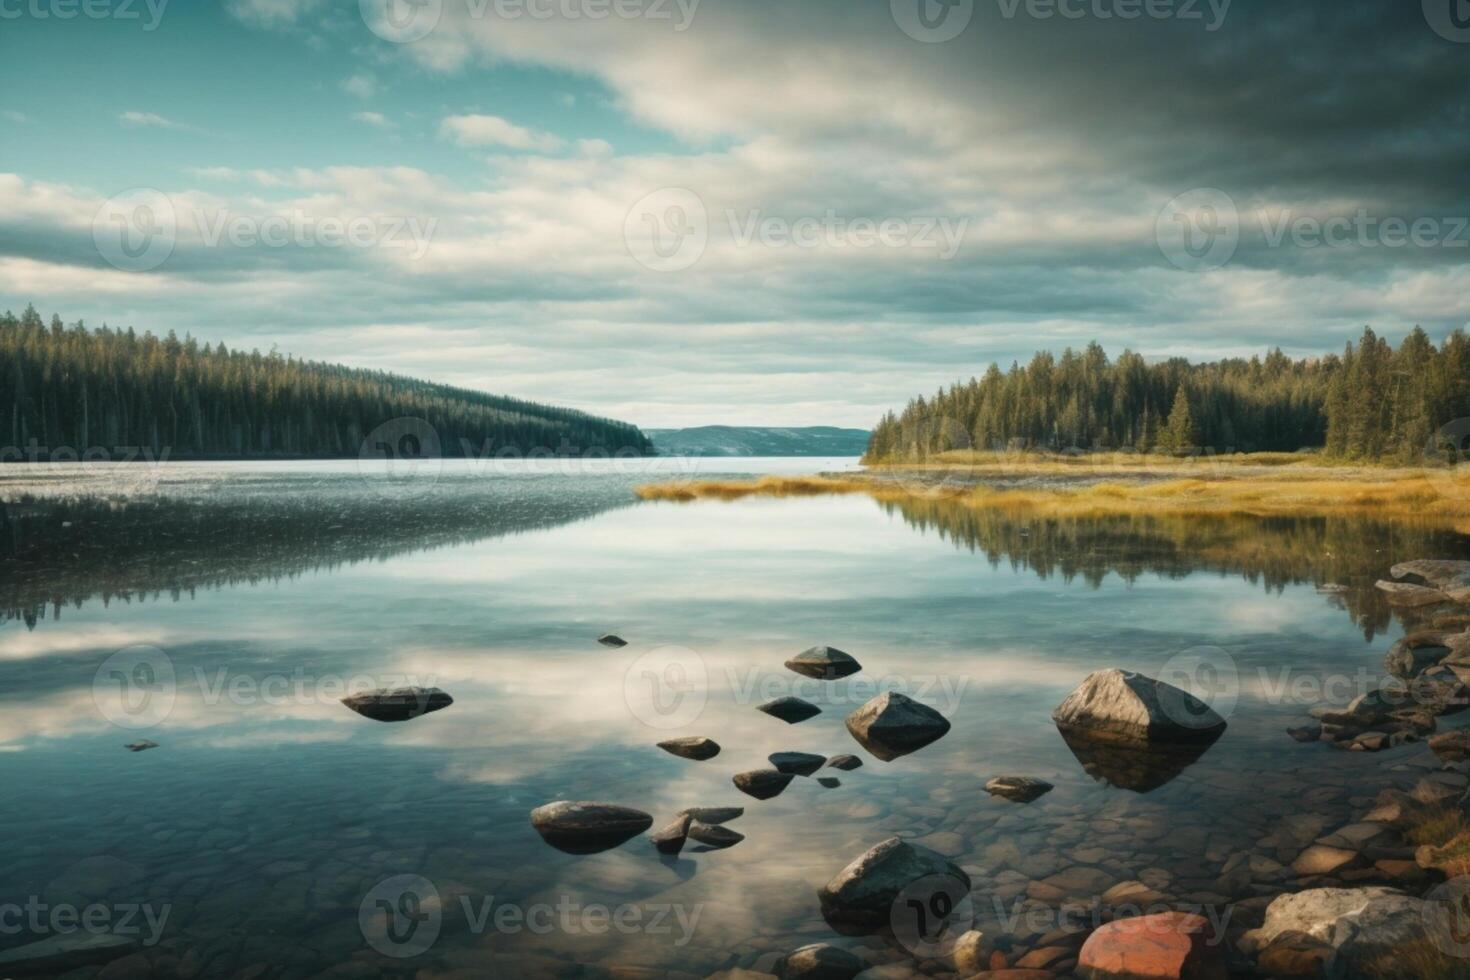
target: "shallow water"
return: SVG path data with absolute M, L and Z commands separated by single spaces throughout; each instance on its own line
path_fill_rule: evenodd
M 877 941 L 839 938 L 820 917 L 815 890 L 857 854 L 890 835 L 915 837 L 951 854 L 975 879 L 974 918 L 989 930 L 1015 905 L 1015 883 L 1083 867 L 1100 883 L 1143 879 L 1174 900 L 1221 906 L 1263 891 L 1272 879 L 1221 873 L 1231 853 L 1270 850 L 1284 820 L 1343 824 L 1391 759 L 1288 740 L 1324 681 L 1341 701 L 1376 679 L 1384 650 L 1405 628 L 1370 587 L 1395 560 L 1470 556 L 1465 537 L 1425 527 L 1336 521 L 1120 520 L 1022 525 L 936 503 L 897 507 L 855 497 L 679 504 L 636 502 L 631 488 L 652 477 L 689 476 L 690 461 L 660 461 L 683 468 L 649 475 L 644 464 L 490 464 L 395 479 L 348 464 L 181 464 L 123 478 L 114 470 L 1 472 L 0 772 L 8 850 L 0 904 L 146 905 L 163 924 L 140 929 L 157 966 L 221 976 L 269 963 L 268 975 L 432 975 L 458 968 L 512 975 L 579 976 L 623 966 L 700 976 L 731 965 L 768 967 L 774 955 L 817 940 L 871 950 Z M 1189 683 L 1230 718 L 1226 735 L 1183 771 L 1131 776 L 1104 765 L 1091 776 L 1049 722 L 1049 711 L 1092 669 L 1118 666 Z M 642 838 L 590 857 L 553 851 L 530 828 L 529 810 L 553 799 L 606 800 L 650 811 L 658 828 L 688 805 L 745 805 L 737 847 L 662 861 Z M 871 757 L 844 730 L 842 718 L 881 688 L 901 690 L 940 709 L 955 728 L 934 745 L 888 764 Z M 830 790 L 807 778 L 765 803 L 737 793 L 729 778 L 786 749 L 859 755 L 866 763 Z M 337 703 L 347 689 L 407 683 L 440 686 L 456 699 L 450 708 L 400 725 L 371 722 Z M 782 668 L 783 660 L 815 643 L 849 650 L 866 669 L 846 682 L 812 683 Z M 1005 772 L 1044 777 L 1057 789 L 1026 807 L 987 797 L 984 780 Z M 848 460 L 704 461 L 701 473 L 833 470 Z M 710 735 L 725 749 L 707 763 L 673 758 L 653 743 L 686 734 Z M 791 727 L 754 709 L 783 693 L 811 699 L 824 713 Z M 0 951 L 48 937 L 49 927 L 0 932 Z M 631 641 L 618 651 L 594 642 L 609 630 Z M 133 755 L 122 746 L 144 737 L 161 747 Z

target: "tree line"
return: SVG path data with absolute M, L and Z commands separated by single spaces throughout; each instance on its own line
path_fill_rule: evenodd
M 1151 363 L 1129 350 L 1113 361 L 1095 341 L 1080 352 L 1068 348 L 1059 358 L 1048 352 L 1037 352 L 1026 366 L 1014 362 L 1007 371 L 992 363 L 984 375 L 912 401 L 899 413 L 889 412 L 874 429 L 865 461 L 920 460 L 949 450 L 1067 450 L 1183 453 L 1286 452 L 1317 448 L 1345 460 L 1406 460 L 1421 457 L 1444 425 L 1470 416 L 1470 338 L 1457 329 L 1438 346 L 1417 326 L 1397 349 L 1368 329 L 1340 355 L 1293 360 L 1277 348 L 1262 356 L 1192 364 L 1182 357 Z
M 0 459 L 119 455 L 127 448 L 160 458 L 303 456 L 307 457 L 359 456 L 369 435 L 394 419 L 422 419 L 433 429 L 442 455 L 653 455 L 653 445 L 636 426 L 576 411 L 373 371 L 267 353 L 230 350 L 225 345 L 111 328 L 89 329 L 80 321 L 68 327 L 55 315 L 47 325 L 32 305 L 18 317 L 8 311 L 0 319 L 0 445 L 10 444 Z M 378 445 L 365 448 L 373 454 L 428 451 L 420 439 L 411 446 Z M 422 426 L 390 427 L 386 441 L 422 435 Z

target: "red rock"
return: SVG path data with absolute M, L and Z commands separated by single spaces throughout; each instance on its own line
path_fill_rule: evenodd
M 1004 952 L 997 950 L 992 952 L 990 960 L 990 967 L 991 971 L 1001 971 L 1006 970 L 1009 964 Z
M 1112 978 L 1131 980 L 1226 980 L 1222 947 L 1206 918 L 1178 911 L 1118 920 L 1103 925 L 1091 934 L 1080 951 L 1077 972 L 1090 980 L 1108 980 Z

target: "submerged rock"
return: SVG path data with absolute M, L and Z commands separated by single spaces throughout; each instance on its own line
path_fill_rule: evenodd
M 822 767 L 827 762 L 826 757 L 808 753 L 790 751 L 774 753 L 767 757 L 775 769 L 780 772 L 803 776 L 810 776 Z
M 841 754 L 830 758 L 827 763 L 827 767 L 845 771 L 851 771 L 860 768 L 863 764 L 860 758 L 850 754 Z
M 732 779 L 736 787 L 746 794 L 761 800 L 773 798 L 783 792 L 794 778 L 794 774 L 784 773 L 774 770 L 756 770 L 736 774 Z
M 679 816 L 687 816 L 696 821 L 712 825 L 718 825 L 726 823 L 741 817 L 744 813 L 744 809 L 739 807 L 725 807 L 721 808 L 711 807 L 698 807 L 681 810 Z
M 138 944 L 136 939 L 105 932 L 77 931 L 0 951 L 0 975 L 4 976 L 37 974 L 49 976 L 59 976 L 73 968 L 115 960 L 135 949 Z
M 828 789 L 837 788 L 841 785 L 840 779 L 833 777 L 819 777 L 817 780 L 818 784 Z
M 686 841 L 691 823 L 691 817 L 687 814 L 682 814 L 671 823 L 650 837 L 655 847 L 661 854 L 670 855 L 679 855 Z
M 1182 912 L 1165 912 L 1159 914 L 1119 919 L 1102 925 L 1091 933 L 1078 954 L 1078 974 L 1096 978 L 1178 978 L 1190 980 L 1226 980 L 1227 974 L 1222 946 L 1209 920 L 1203 916 Z
M 704 761 L 715 757 L 720 753 L 721 747 L 711 739 L 701 736 L 691 736 L 667 740 L 657 743 L 658 747 L 676 756 L 697 761 Z
M 615 648 L 620 648 L 628 645 L 626 640 L 615 634 L 608 633 L 598 637 L 597 643 L 605 646 Z
M 557 801 L 537 808 L 531 812 L 532 825 L 549 845 L 568 853 L 577 854 L 596 853 L 616 847 L 649 829 L 653 821 L 650 815 L 638 810 L 606 803 L 589 802 Z
M 711 849 L 724 849 L 735 845 L 745 839 L 743 835 L 724 826 L 692 822 L 688 828 L 687 837 Z
M 859 662 L 842 650 L 825 646 L 817 646 L 809 649 L 784 663 L 787 668 L 802 675 L 818 679 L 831 680 L 843 678 L 859 672 L 862 668 Z
M 890 927 L 893 903 L 908 886 L 928 876 L 945 876 L 956 880 L 963 885 L 962 893 L 970 888 L 970 878 L 962 869 L 935 851 L 894 837 L 880 843 L 855 859 L 818 891 L 823 918 L 839 933 L 845 935 L 866 935 L 878 933 Z
M 1033 801 L 1053 789 L 1053 784 L 1039 779 L 1023 776 L 999 776 L 991 779 L 985 785 L 985 790 L 992 795 L 997 795 L 1015 802 L 1028 803 Z
M 827 944 L 812 944 L 798 949 L 787 955 L 777 967 L 777 976 L 782 980 L 850 980 L 867 968 L 867 964 L 849 951 Z
M 943 737 L 951 729 L 951 723 L 936 710 L 897 692 L 884 692 L 849 714 L 846 720 L 848 730 L 871 754 L 884 761 L 890 761 L 918 750 Z
M 1092 673 L 1053 712 L 1053 721 L 1064 731 L 1096 740 L 1151 743 L 1170 743 L 1194 741 L 1213 741 L 1226 727 L 1226 721 L 1200 699 L 1170 684 L 1130 671 L 1107 669 Z
M 125 748 L 129 751 L 136 753 L 159 747 L 158 743 L 145 739 L 126 744 Z
M 437 688 L 407 687 L 392 689 L 378 689 L 355 694 L 342 699 L 342 703 L 356 712 L 371 719 L 386 722 L 399 722 L 416 718 L 422 715 L 444 709 L 453 703 L 453 699 L 445 692 Z
M 799 723 L 821 713 L 821 709 L 815 705 L 802 699 L 791 696 L 784 696 L 767 702 L 758 706 L 758 710 L 791 724 Z

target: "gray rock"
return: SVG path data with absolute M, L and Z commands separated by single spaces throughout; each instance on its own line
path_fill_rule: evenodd
M 158 743 L 145 739 L 126 744 L 125 748 L 130 751 L 136 753 L 159 747 Z
M 1201 700 L 1173 685 L 1129 671 L 1108 669 L 1093 673 L 1053 711 L 1053 720 L 1062 731 L 1104 741 L 1139 742 L 1163 742 L 1212 741 L 1226 728 L 1226 721 Z
M 724 826 L 692 822 L 688 829 L 687 835 L 689 839 L 704 845 L 709 849 L 723 849 L 733 846 L 745 839 L 743 835 Z
M 733 778 L 734 785 L 743 792 L 755 798 L 763 800 L 772 798 L 782 793 L 795 777 L 793 774 L 780 772 L 775 770 L 756 770 L 736 774 Z
M 863 764 L 861 759 L 851 754 L 841 754 L 830 758 L 827 763 L 827 767 L 845 771 L 851 771 L 860 768 Z
M 827 762 L 826 757 L 807 753 L 790 751 L 774 753 L 767 757 L 775 769 L 780 772 L 803 776 L 810 776 L 822 767 Z
M 848 654 L 838 649 L 824 646 L 819 646 L 808 649 L 785 663 L 786 668 L 803 675 L 814 678 L 828 680 L 840 679 L 856 673 L 862 669 L 860 663 Z
M 691 818 L 687 813 L 679 815 L 673 822 L 654 834 L 650 838 L 659 852 L 668 855 L 679 855 L 686 841 L 691 823 Z
M 1405 636 L 1394 643 L 1385 658 L 1385 668 L 1392 675 L 1405 679 L 1417 677 L 1428 668 L 1438 664 L 1450 655 L 1452 651 L 1446 640 L 1453 634 L 1442 631 L 1422 631 Z
M 829 789 L 834 788 L 838 788 L 841 784 L 839 779 L 834 777 L 819 777 L 817 780 L 818 784 Z
M 598 637 L 597 643 L 614 648 L 620 648 L 627 645 L 627 641 L 618 635 L 609 633 Z
M 696 821 L 711 825 L 720 825 L 734 820 L 744 815 L 744 809 L 739 807 L 698 807 L 681 810 L 679 816 L 687 816 Z
M 828 944 L 812 944 L 798 949 L 787 955 L 778 967 L 777 976 L 784 980 L 850 980 L 867 968 L 866 964 L 853 953 Z
M 1015 802 L 1029 803 L 1055 788 L 1048 782 L 1029 776 L 995 776 L 985 784 L 985 790 L 992 795 L 997 795 Z
M 641 811 L 611 804 L 592 802 L 558 801 L 536 808 L 531 814 L 532 825 L 548 844 L 569 854 L 589 854 L 611 849 L 644 832 L 652 825 L 652 816 Z
M 1470 562 L 1457 560 L 1426 560 L 1422 559 L 1398 563 L 1390 569 L 1390 576 L 1395 579 L 1416 577 L 1443 592 L 1454 601 L 1462 603 L 1470 600 Z
M 849 715 L 846 720 L 848 730 L 871 754 L 884 761 L 890 761 L 918 750 L 943 737 L 951 728 L 950 722 L 934 709 L 897 692 L 886 692 L 872 699 Z
M 928 876 L 946 876 L 959 881 L 966 892 L 970 886 L 970 878 L 962 869 L 935 851 L 894 837 L 884 841 L 855 859 L 818 891 L 823 918 L 839 933 L 845 935 L 865 935 L 878 933 L 890 927 L 893 904 L 905 888 Z
M 437 688 L 405 687 L 393 689 L 378 689 L 351 695 L 342 699 L 343 704 L 365 717 L 384 722 L 399 722 L 413 719 L 425 714 L 441 710 L 452 704 L 453 700 L 447 693 Z
M 795 724 L 813 717 L 822 712 L 820 708 L 802 699 L 791 696 L 784 696 L 759 705 L 758 710 L 791 724 Z
M 1335 952 L 1327 966 L 1327 977 L 1344 978 L 1364 976 L 1363 964 L 1391 949 L 1428 942 L 1428 920 L 1423 901 L 1386 887 L 1365 887 L 1352 889 L 1324 888 L 1279 896 L 1267 908 L 1263 925 L 1247 934 L 1247 940 L 1260 948 L 1286 933 L 1300 933 L 1331 946 Z
M 658 747 L 676 756 L 697 761 L 703 761 L 716 757 L 722 749 L 714 740 L 701 736 L 690 736 L 667 740 L 657 743 Z

